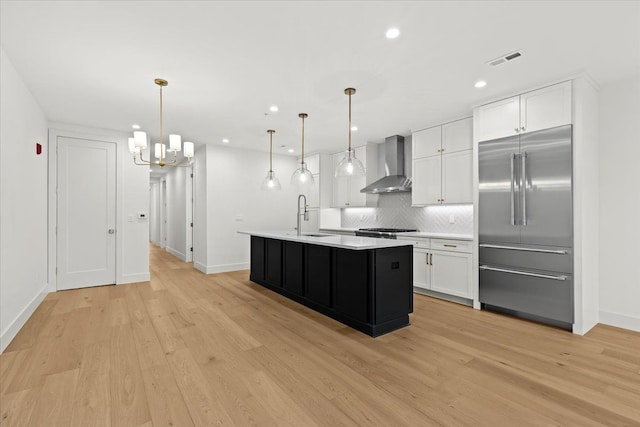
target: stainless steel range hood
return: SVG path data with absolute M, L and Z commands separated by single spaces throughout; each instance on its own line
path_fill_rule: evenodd
M 412 183 L 410 178 L 405 176 L 404 161 L 404 137 L 397 135 L 385 139 L 384 148 L 384 164 L 385 176 L 360 190 L 361 193 L 379 194 L 383 193 L 410 192 Z

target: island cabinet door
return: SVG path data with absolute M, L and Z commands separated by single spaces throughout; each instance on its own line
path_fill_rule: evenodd
M 306 296 L 309 300 L 327 307 L 331 307 L 331 248 L 326 246 L 312 245 L 306 245 Z
M 302 243 L 286 241 L 284 244 L 284 273 L 283 288 L 298 295 L 303 295 L 304 283 L 304 262 L 303 264 L 304 247 Z
M 250 280 L 255 281 L 263 281 L 265 278 L 265 238 L 256 236 L 251 236 L 251 247 L 250 270 Z
M 380 249 L 375 250 L 375 295 L 374 324 L 380 324 L 397 319 L 413 311 L 413 292 L 412 283 L 413 268 L 412 264 L 413 258 L 413 250 L 411 246 Z
M 266 265 L 265 270 L 265 281 L 270 285 L 276 287 L 282 287 L 282 241 L 273 239 L 266 239 L 266 254 L 265 261 Z
M 336 311 L 353 319 L 358 321 L 365 322 L 369 322 L 369 278 L 368 259 L 370 251 L 361 250 L 334 249 L 334 281 L 333 304 Z

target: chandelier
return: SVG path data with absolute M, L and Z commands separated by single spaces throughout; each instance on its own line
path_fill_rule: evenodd
M 157 160 L 153 161 L 150 157 L 150 149 L 148 159 L 143 158 L 143 153 L 147 146 L 147 134 L 143 131 L 135 131 L 133 138 L 128 138 L 129 151 L 133 156 L 133 160 L 136 165 L 144 165 L 146 166 L 156 164 L 162 167 L 166 166 L 179 167 L 187 167 L 191 166 L 194 153 L 194 143 L 185 141 L 183 155 L 187 160 L 187 164 L 178 164 L 177 152 L 181 150 L 181 135 L 169 134 L 169 147 L 168 151 L 173 153 L 173 159 L 167 162 L 166 155 L 167 148 L 163 141 L 163 87 L 167 86 L 168 82 L 163 79 L 157 78 L 153 81 L 160 87 L 160 130 L 159 143 L 155 143 L 154 148 L 154 156 Z

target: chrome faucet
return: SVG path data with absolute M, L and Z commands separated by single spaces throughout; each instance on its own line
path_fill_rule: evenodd
M 301 223 L 300 219 L 302 215 L 304 219 L 304 221 L 309 221 L 309 214 L 307 208 L 307 202 L 306 197 L 304 194 L 300 194 L 298 197 L 297 212 L 297 236 L 301 236 Z M 301 198 L 305 200 L 304 201 L 303 208 L 304 210 L 301 214 L 301 210 L 300 203 Z

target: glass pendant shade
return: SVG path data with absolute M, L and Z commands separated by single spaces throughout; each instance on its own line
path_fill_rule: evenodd
M 170 134 L 169 137 L 169 151 L 176 152 L 181 150 L 181 136 L 176 134 Z
M 299 189 L 305 189 L 310 186 L 314 185 L 314 178 L 312 173 L 307 167 L 306 163 L 304 161 L 299 168 L 295 170 L 291 178 L 291 184 L 298 186 Z
M 192 158 L 194 155 L 194 144 L 193 142 L 185 141 L 184 144 L 184 153 L 183 151 L 184 156 L 188 158 Z
M 158 159 L 167 157 L 166 156 L 166 146 L 165 144 L 155 143 L 154 150 L 155 157 Z M 162 154 L 161 152 L 162 149 Z
M 136 138 L 129 137 L 128 140 L 128 146 L 130 154 L 136 155 L 139 154 L 140 150 L 140 148 L 136 146 L 135 139 Z
M 279 180 L 275 175 L 275 173 L 271 170 L 269 170 L 267 175 L 262 182 L 261 189 L 264 190 L 268 191 L 273 190 L 281 190 L 281 185 Z
M 339 163 L 335 171 L 335 176 L 337 177 L 352 176 L 365 175 L 365 170 L 364 166 L 360 160 L 356 158 L 355 154 L 355 150 L 351 149 L 346 152 L 344 156 Z
M 261 189 L 263 190 L 270 191 L 281 190 L 281 185 L 273 170 L 272 153 L 272 145 L 273 133 L 275 133 L 275 130 L 269 130 L 266 132 L 270 134 L 269 159 L 270 167 L 266 177 L 262 180 Z
M 134 131 L 134 134 L 135 146 L 139 148 L 145 149 L 147 146 L 147 137 L 146 132 L 142 131 Z

